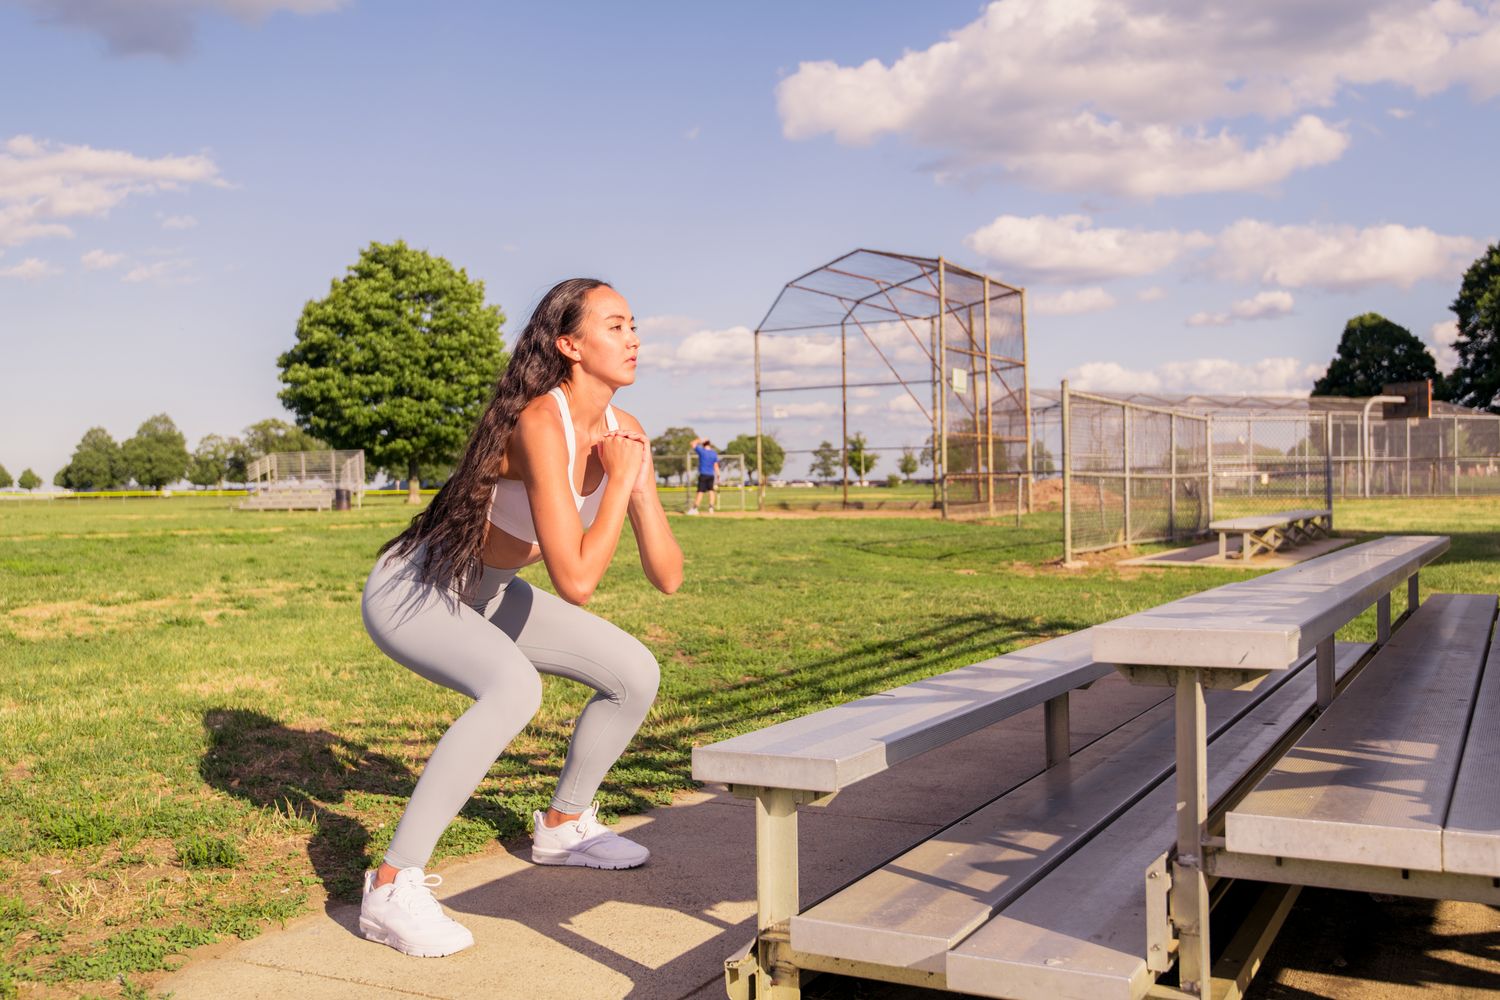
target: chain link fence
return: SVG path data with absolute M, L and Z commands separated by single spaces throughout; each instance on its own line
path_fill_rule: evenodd
M 1457 414 L 1389 420 L 1365 419 L 1356 414 L 1336 414 L 1332 422 L 1332 458 L 1335 495 L 1342 498 L 1411 496 L 1427 497 L 1500 494 L 1500 416 L 1485 414 Z
M 1060 411 L 1065 559 L 1069 561 L 1078 553 L 1152 541 L 1175 541 L 1193 537 L 1206 530 L 1212 511 L 1210 476 L 1210 420 L 1202 415 L 1133 404 L 1085 393 L 1071 392 L 1063 382 Z

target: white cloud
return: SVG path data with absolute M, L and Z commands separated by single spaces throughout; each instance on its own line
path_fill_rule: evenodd
M 1484 245 L 1471 237 L 1441 235 L 1427 228 L 1389 224 L 1358 228 L 1348 225 L 1277 225 L 1246 219 L 1234 223 L 1219 234 L 1212 265 L 1222 277 L 1294 288 L 1311 287 L 1327 290 L 1349 290 L 1391 284 L 1407 290 L 1422 279 L 1456 280 Z
M 1152 286 L 1138 292 L 1136 296 L 1137 300 L 1141 302 L 1150 302 L 1159 301 L 1167 297 L 1167 293 L 1165 289 L 1159 286 Z
M 228 15 L 251 24 L 280 11 L 302 14 L 316 14 L 336 10 L 349 0 L 21 0 L 35 12 L 38 21 L 96 33 L 103 37 L 110 51 L 117 55 L 147 54 L 180 57 L 192 49 L 198 19 L 208 13 Z
M 1271 319 L 1291 313 L 1294 303 L 1291 293 L 1280 290 L 1260 292 L 1251 298 L 1235 301 L 1227 313 L 1198 312 L 1189 317 L 1186 322 L 1191 326 L 1223 326 L 1238 320 Z
M 1093 281 L 1148 274 L 1165 268 L 1186 251 L 1211 245 L 1211 238 L 1200 232 L 1107 228 L 1094 228 L 1089 216 L 1079 215 L 1018 217 L 1004 214 L 963 239 L 966 246 L 993 262 L 1039 280 L 1072 281 Z
M 1326 366 L 1306 363 L 1291 357 L 1273 357 L 1247 364 L 1219 358 L 1208 358 L 1166 363 L 1149 370 L 1131 369 L 1113 362 L 1090 362 L 1071 370 L 1066 374 L 1072 388 L 1105 392 L 1156 392 L 1224 394 L 1300 394 L 1309 391 L 1314 381 L 1323 374 Z
M 166 259 L 147 264 L 138 265 L 126 273 L 121 280 L 127 283 L 155 282 L 166 283 L 182 283 L 192 280 L 184 273 L 191 265 L 191 261 L 184 259 Z
M 1429 339 L 1433 347 L 1433 353 L 1439 370 L 1446 375 L 1458 365 L 1460 359 L 1455 344 L 1458 334 L 1457 320 L 1447 320 L 1432 324 L 1429 331 Z
M 698 329 L 685 335 L 677 334 L 675 339 L 664 338 L 655 342 L 643 336 L 641 363 L 672 372 L 738 369 L 748 372 L 753 364 L 753 330 L 743 325 L 719 330 Z M 821 335 L 777 334 L 762 336 L 761 352 L 763 370 L 770 368 L 804 369 L 810 367 L 837 367 L 839 363 L 839 339 L 835 336 Z M 680 325 L 681 317 L 664 318 L 642 321 L 641 328 Z
M 96 249 L 83 254 L 80 259 L 86 270 L 101 270 L 113 268 L 123 261 L 124 255 L 117 253 L 110 253 L 100 249 Z
M 1029 297 L 1029 308 L 1035 315 L 1071 315 L 1095 312 L 1111 308 L 1116 304 L 1115 298 L 1102 288 L 1095 286 L 1079 289 L 1070 289 L 1054 294 L 1036 294 Z
M 686 130 L 683 137 L 688 141 L 693 141 L 699 138 L 701 131 L 701 127 L 696 125 Z
M 839 142 L 858 146 L 892 134 L 939 152 L 942 173 L 1000 168 L 1040 187 L 1151 196 L 1266 188 L 1298 170 L 1334 161 L 1350 143 L 1347 128 L 1319 117 L 1343 95 L 1374 87 L 1398 87 L 1423 97 L 1462 85 L 1479 101 L 1500 93 L 1500 5 L 1481 0 L 1349 0 L 1312 4 L 1247 4 L 1222 0 L 1185 3 L 1162 0 L 1007 0 L 991 3 L 976 20 L 924 49 L 908 51 L 889 65 L 874 59 L 845 67 L 830 61 L 804 62 L 776 88 L 784 135 L 795 140 L 829 133 Z
M 35 280 L 56 275 L 61 273 L 61 269 L 42 259 L 33 257 L 28 257 L 18 264 L 5 268 L 0 268 L 0 277 L 24 280 Z
M 0 146 L 0 245 L 16 245 L 47 236 L 73 236 L 72 228 L 61 220 L 102 217 L 130 195 L 181 190 L 192 184 L 224 184 L 213 161 L 201 155 L 148 158 L 122 151 L 61 144 L 17 134 Z
M 1412 110 L 1398 107 L 1392 107 L 1387 110 L 1388 115 L 1399 120 L 1403 120 L 1411 117 L 1415 114 Z
M 163 229 L 172 230 L 186 230 L 196 227 L 198 223 L 197 219 L 191 215 L 172 215 L 164 217 L 161 224 Z

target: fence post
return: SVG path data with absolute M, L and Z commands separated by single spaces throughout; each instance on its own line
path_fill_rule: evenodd
M 1061 381 L 1061 413 L 1062 431 L 1061 454 L 1063 486 L 1063 511 L 1064 563 L 1072 563 L 1072 459 L 1069 381 L 1065 379 Z
M 1332 451 L 1333 442 L 1332 427 L 1332 411 L 1325 411 L 1325 509 L 1333 511 L 1333 493 L 1332 472 L 1333 468 Z M 1332 514 L 1330 514 L 1330 526 L 1332 523 Z
M 1459 474 L 1460 470 L 1459 457 L 1460 442 L 1459 441 L 1459 419 L 1456 414 L 1453 418 L 1454 439 L 1453 450 L 1454 482 L 1454 495 L 1459 496 Z
M 1175 542 L 1177 535 L 1175 522 L 1177 479 L 1177 451 L 1176 447 L 1177 435 L 1176 427 L 1177 423 L 1177 415 L 1174 411 L 1169 417 L 1169 444 L 1170 464 L 1168 516 L 1169 514 L 1168 537 Z
M 1206 448 L 1207 483 L 1207 516 L 1203 523 L 1204 529 L 1214 520 L 1214 475 L 1213 434 L 1213 417 L 1210 413 L 1205 420 Z
M 1132 537 L 1131 524 L 1131 458 L 1130 437 L 1131 423 L 1129 406 L 1125 403 L 1122 407 L 1123 449 L 1123 498 L 1124 544 L 1129 545 Z

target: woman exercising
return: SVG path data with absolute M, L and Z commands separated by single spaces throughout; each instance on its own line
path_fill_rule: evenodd
M 648 438 L 636 418 L 609 405 L 616 390 L 635 381 L 639 342 L 627 301 L 602 280 L 570 279 L 552 287 L 536 306 L 452 477 L 406 530 L 386 544 L 365 586 L 362 607 L 366 629 L 382 651 L 417 674 L 476 699 L 439 741 L 417 784 L 380 867 L 365 876 L 360 925 L 363 935 L 410 955 L 444 956 L 472 945 L 472 933 L 445 914 L 430 891 L 442 878 L 422 871 L 437 841 L 499 756 L 541 706 L 541 672 L 567 677 L 597 690 L 580 715 L 549 809 L 534 813 L 533 862 L 612 869 L 637 867 L 649 857 L 647 849 L 609 831 L 597 818 L 596 790 L 645 717 L 657 690 L 659 665 L 640 641 L 582 609 L 609 565 L 627 514 L 634 531 L 646 577 L 668 595 L 681 584 L 683 559 L 656 493 Z M 516 574 L 539 559 L 544 562 L 558 597 L 530 586 Z

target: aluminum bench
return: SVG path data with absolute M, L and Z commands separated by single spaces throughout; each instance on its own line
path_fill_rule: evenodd
M 1219 559 L 1232 558 L 1228 545 L 1228 538 L 1233 535 L 1240 535 L 1239 557 L 1246 562 L 1260 552 L 1273 552 L 1288 544 L 1296 545 L 1332 534 L 1332 511 L 1328 509 L 1299 509 L 1263 515 L 1253 515 L 1212 521 L 1208 530 L 1218 533 Z
M 1331 703 L 1338 683 L 1371 661 L 1370 647 L 1334 642 L 1334 632 L 1374 604 L 1382 643 L 1392 636 L 1390 591 L 1406 581 L 1410 609 L 1416 610 L 1417 571 L 1448 548 L 1446 538 L 1385 538 L 1268 575 L 1222 587 L 987 662 L 989 669 L 1017 670 L 1031 678 L 1006 695 L 978 693 L 971 682 L 944 683 L 982 664 L 693 752 L 695 778 L 724 781 L 757 799 L 757 940 L 725 965 L 730 997 L 797 998 L 804 971 L 834 971 L 996 998 L 1225 996 L 1241 989 L 1295 898 L 1295 888 L 1270 887 L 1213 968 L 1208 953 L 1209 872 L 1204 858 L 1223 815 L 1313 715 Z M 796 877 L 795 807 L 994 720 L 1099 676 L 1109 663 L 1136 683 L 1173 685 L 1163 701 L 1069 758 L 1051 728 L 1047 770 L 868 875 L 799 913 Z M 1463 831 L 1486 830 L 1491 815 L 1479 804 Z M 1153 985 L 1176 963 L 1180 988 Z M 928 717 L 946 728 L 941 739 L 924 735 Z M 1491 694 L 1488 711 L 1500 717 L 1500 695 Z M 941 708 L 922 707 L 938 692 Z

